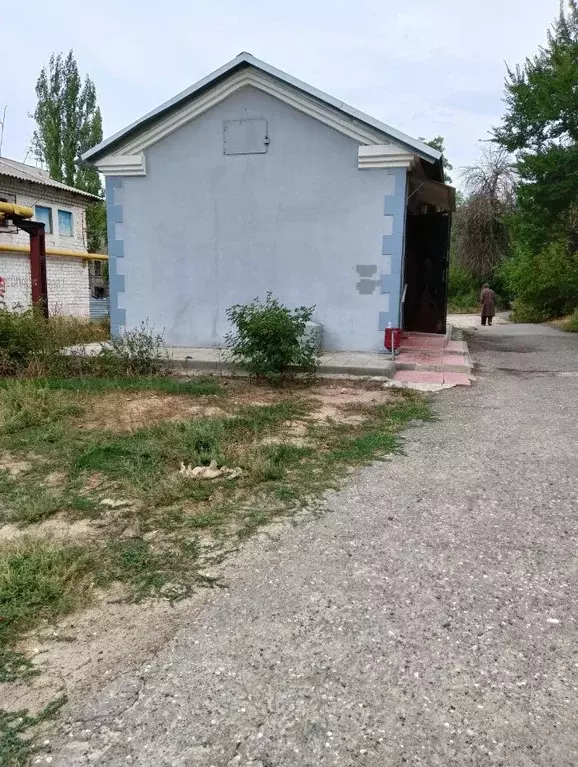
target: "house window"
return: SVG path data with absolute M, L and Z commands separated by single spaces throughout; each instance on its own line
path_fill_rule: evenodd
M 94 277 L 98 276 L 98 277 L 102 276 L 102 263 L 99 261 L 95 261 L 94 263 L 93 261 L 94 273 Z
M 73 237 L 73 219 L 71 211 L 58 210 L 58 227 L 60 236 Z
M 36 205 L 35 208 L 35 217 L 37 222 L 44 223 L 46 233 L 52 233 L 53 229 L 52 224 L 52 209 L 48 207 Z

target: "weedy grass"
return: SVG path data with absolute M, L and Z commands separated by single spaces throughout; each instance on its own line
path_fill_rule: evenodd
M 7 645 L 9 641 L 18 636 L 42 619 L 53 619 L 69 612 L 85 602 L 86 588 L 90 581 L 94 565 L 87 549 L 79 546 L 63 546 L 31 537 L 25 537 L 15 542 L 7 542 L 0 547 L 0 647 Z
M 182 379 L 170 376 L 152 376 L 148 377 L 140 376 L 129 376 L 131 377 L 101 378 L 88 377 L 78 378 L 56 378 L 34 379 L 33 383 L 38 387 L 50 390 L 63 390 L 67 391 L 95 393 L 115 391 L 146 391 L 161 392 L 168 394 L 182 394 L 194 396 L 217 395 L 220 391 L 219 383 L 215 380 L 207 379 Z M 0 382 L 0 386 L 6 386 L 6 382 Z
M 574 312 L 562 321 L 561 327 L 564 331 L 574 333 L 578 333 L 578 307 Z
M 0 546 L 0 679 L 33 673 L 34 669 L 17 650 L 17 640 L 44 619 L 54 620 L 89 602 L 95 586 L 105 589 L 113 583 L 122 584 L 127 599 L 140 600 L 151 597 L 179 600 L 201 585 L 214 585 L 216 581 L 205 572 L 266 523 L 290 517 L 316 501 L 327 489 L 340 487 L 352 467 L 364 465 L 401 449 L 398 433 L 410 422 L 431 418 L 428 402 L 410 392 L 394 392 L 386 403 L 356 406 L 356 423 L 311 418 L 317 404 L 300 385 L 279 393 L 271 404 L 242 405 L 210 381 L 181 381 L 171 393 L 195 396 L 211 395 L 223 415 L 162 422 L 127 432 L 83 428 L 78 409 L 98 408 L 99 393 L 108 393 L 119 383 L 116 379 L 101 383 L 44 379 L 40 381 L 14 381 L 0 389 L 0 453 L 23 465 L 16 473 L 0 462 L 0 521 L 31 530 L 29 536 Z M 41 522 L 55 516 L 61 526 L 82 518 L 94 526 L 94 534 L 75 547 L 64 541 L 41 539 Z M 212 462 L 242 469 L 237 479 L 198 480 L 181 474 L 180 466 L 207 466 Z M 142 378 L 142 391 L 166 384 L 149 377 Z M 293 437 L 294 424 L 300 425 L 300 442 Z M 254 398 L 261 401 L 264 389 L 255 387 Z M 127 391 L 129 379 L 122 379 L 118 390 Z
M 10 712 L 0 709 L 0 764 L 4 767 L 25 767 L 29 764 L 31 756 L 38 751 L 33 734 L 38 726 L 47 721 L 54 720 L 67 700 L 66 696 L 62 696 L 49 704 L 36 716 L 31 715 L 25 710 Z
M 0 388 L 0 430 L 14 432 L 31 427 L 45 427 L 57 422 L 70 415 L 78 415 L 82 409 L 77 405 L 68 401 L 67 397 L 59 392 L 53 392 L 46 386 L 39 385 L 32 381 L 26 380 L 14 380 Z

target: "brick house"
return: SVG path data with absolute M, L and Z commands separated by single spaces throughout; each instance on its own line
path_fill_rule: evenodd
M 35 220 L 45 223 L 47 258 L 47 280 L 50 312 L 89 318 L 91 293 L 95 291 L 103 265 L 102 261 L 89 260 L 86 242 L 86 208 L 97 197 L 51 179 L 46 171 L 20 162 L 0 157 L 0 200 L 32 208 L 35 212 Z M 10 308 L 16 306 L 29 307 L 31 302 L 30 264 L 27 249 L 30 243 L 28 234 L 14 227 L 10 221 L 0 221 L 0 274 L 4 304 Z M 70 251 L 79 253 L 77 257 Z

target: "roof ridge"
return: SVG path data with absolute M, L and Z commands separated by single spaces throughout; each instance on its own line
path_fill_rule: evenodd
M 144 128 L 145 124 L 154 122 L 170 110 L 193 98 L 201 91 L 209 88 L 219 80 L 229 75 L 243 65 L 248 65 L 284 83 L 288 86 L 299 90 L 318 100 L 327 106 L 340 111 L 349 117 L 377 131 L 386 137 L 409 148 L 428 162 L 435 163 L 441 159 L 441 153 L 422 142 L 364 113 L 288 74 L 256 58 L 251 53 L 243 52 L 233 59 L 156 108 L 82 154 L 82 159 L 91 163 L 114 145 L 127 139 L 129 135 Z

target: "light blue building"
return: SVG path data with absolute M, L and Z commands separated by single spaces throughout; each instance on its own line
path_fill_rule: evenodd
M 82 156 L 106 176 L 111 314 L 112 329 L 136 326 L 146 319 L 173 345 L 206 347 L 220 345 L 227 330 L 226 308 L 272 293 L 289 306 L 316 305 L 314 320 L 322 325 L 325 349 L 370 351 L 383 348 L 383 331 L 389 323 L 415 330 L 442 332 L 445 327 L 445 285 L 453 189 L 444 185 L 441 158 L 437 151 L 244 53 Z

